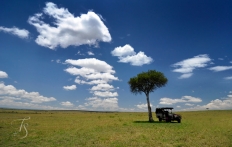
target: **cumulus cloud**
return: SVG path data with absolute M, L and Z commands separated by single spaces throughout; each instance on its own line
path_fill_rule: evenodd
M 1 97 L 0 95 L 0 107 L 16 108 L 25 109 L 25 108 L 28 109 L 32 109 L 47 110 L 63 110 L 63 108 L 60 108 L 46 105 L 33 103 L 26 102 L 15 100 L 14 96 L 13 98 L 7 97 Z
M 65 69 L 65 71 L 73 75 L 77 75 L 77 77 L 75 81 L 78 83 L 82 83 L 83 84 L 88 83 L 88 81 L 80 80 L 79 77 L 80 79 L 79 75 L 80 76 L 85 79 L 88 80 L 103 80 L 104 82 L 105 83 L 109 81 L 116 80 L 117 80 L 119 79 L 110 73 L 105 73 L 97 72 L 96 70 L 88 68 L 83 67 L 83 68 L 70 67 L 70 68 Z
M 85 99 L 88 101 L 85 104 L 85 106 L 90 106 L 94 108 L 97 108 L 107 110 L 117 110 L 118 108 L 118 99 L 116 98 L 106 98 L 104 99 L 96 97 L 93 97 Z
M 32 103 L 39 103 L 46 102 L 55 101 L 57 100 L 53 97 L 45 97 L 41 95 L 37 92 L 28 92 L 24 90 L 20 89 L 21 90 L 16 89 L 14 86 L 10 85 L 5 85 L 4 83 L 0 83 L 0 100 L 1 98 L 5 99 L 7 97 L 16 98 L 14 99 L 23 100 L 30 101 Z
M 145 55 L 143 51 L 142 53 L 141 51 L 137 54 L 132 56 L 120 57 L 118 58 L 120 59 L 119 62 L 128 63 L 129 63 L 134 66 L 141 66 L 145 64 L 150 64 L 153 60 L 152 58 Z
M 90 55 L 94 55 L 94 53 L 90 51 L 88 51 L 87 54 Z
M 74 66 L 87 67 L 85 68 L 96 70 L 98 72 L 104 72 L 115 73 L 115 71 L 111 69 L 114 68 L 108 64 L 104 61 L 99 60 L 95 58 L 85 58 L 87 59 L 82 59 L 76 60 L 68 59 L 64 62 L 66 63 Z
M 194 104 L 187 103 L 184 105 L 189 106 L 194 106 Z
M 88 58 L 84 59 L 72 60 L 70 59 L 66 60 L 65 63 L 70 64 L 74 66 L 78 66 L 81 68 L 71 67 L 70 67 L 64 70 L 72 75 L 76 75 L 77 76 L 76 81 L 79 85 L 79 83 L 85 84 L 87 82 L 88 84 L 88 81 L 80 80 L 79 77 L 80 76 L 85 79 L 88 80 L 102 80 L 106 82 L 114 80 L 118 80 L 118 78 L 113 75 L 116 72 L 112 69 L 113 67 L 108 64 L 104 61 L 99 60 L 94 58 Z
M 208 55 L 204 54 L 201 55 L 195 56 L 192 58 L 186 59 L 182 61 L 176 63 L 172 65 L 172 66 L 177 69 L 174 69 L 173 72 L 183 73 L 182 74 L 179 78 L 179 79 L 183 79 L 191 77 L 193 74 L 193 70 L 195 70 L 197 68 L 201 68 L 206 67 L 208 63 L 210 63 L 211 60 Z
M 109 84 L 109 82 L 115 81 L 119 80 L 117 79 L 119 78 L 114 76 L 115 70 L 114 72 L 113 67 L 108 64 L 104 61 L 99 60 L 94 58 L 88 58 L 84 59 L 80 59 L 76 60 L 69 59 L 64 62 L 67 64 L 72 66 L 65 69 L 65 71 L 70 74 L 76 76 L 75 83 L 79 84 L 83 84 L 92 85 L 92 88 L 90 88 L 90 92 L 95 97 L 91 98 L 85 100 L 89 101 L 87 102 L 88 106 L 97 107 L 101 107 L 104 109 L 109 107 L 104 105 L 112 105 L 114 109 L 115 108 L 118 107 L 117 100 L 118 93 L 114 91 L 118 88 L 114 88 L 114 86 Z M 103 97 L 104 99 L 100 98 L 98 97 Z M 102 102 L 102 104 L 99 103 Z
M 135 105 L 137 108 L 142 109 L 147 109 L 148 107 L 146 102 L 145 104 L 141 104 Z M 154 105 L 150 104 L 151 107 Z
M 65 102 L 64 102 L 59 103 L 63 106 L 70 107 L 74 105 L 70 102 L 68 101 L 67 101 Z
M 75 46 L 86 45 L 93 45 L 97 46 L 98 41 L 109 42 L 111 41 L 111 36 L 107 28 L 104 24 L 101 16 L 95 13 L 90 11 L 86 14 L 82 14 L 78 17 L 76 17 L 72 14 L 65 8 L 58 8 L 57 5 L 51 2 L 47 2 L 45 7 L 42 13 L 38 13 L 33 16 L 29 17 L 28 23 L 34 26 L 37 30 L 39 34 L 35 41 L 39 45 L 50 48 L 50 49 L 54 49 L 58 46 L 63 47 L 61 48 L 66 48 L 71 45 Z M 48 16 L 54 20 L 51 25 L 43 21 L 44 16 Z
M 202 107 L 205 107 L 211 109 L 232 109 L 232 96 L 231 95 L 229 96 L 228 94 L 228 98 L 224 99 L 225 100 L 219 99 L 213 100 L 209 103 L 206 105 Z
M 29 31 L 28 31 L 24 29 L 20 29 L 16 27 L 10 28 L 8 28 L 0 26 L 0 31 L 4 31 L 3 32 L 18 36 L 20 38 L 24 39 L 28 38 L 29 34 Z
M 123 57 L 127 56 L 136 55 L 136 52 L 134 52 L 134 47 L 133 49 L 130 45 L 126 44 L 126 45 L 122 47 L 120 46 L 115 48 L 111 53 L 113 56 L 118 56 L 119 57 L 123 56 Z
M 232 109 L 232 96 L 230 93 L 226 98 L 218 99 L 213 100 L 208 103 L 208 104 L 200 106 L 201 105 L 197 105 L 197 106 L 185 109 L 182 110 L 188 110 L 186 111 L 193 110 L 206 110 L 204 109 L 209 108 L 211 110 L 221 110 L 228 109 Z
M 106 91 L 102 92 L 104 91 L 94 91 L 94 95 L 96 96 L 105 97 L 117 97 L 118 95 L 118 93 L 116 92 L 112 92 Z
M 179 78 L 179 79 L 183 79 L 191 77 L 193 74 L 194 73 L 185 73 L 187 74 L 182 74 Z
M 114 90 L 114 89 L 113 85 L 108 84 L 104 83 L 100 84 L 102 83 L 97 84 L 97 85 L 92 87 L 90 90 L 93 91 L 109 91 Z
M 86 81 L 78 79 L 81 77 L 78 76 L 77 78 L 76 76 L 75 83 L 80 84 L 86 84 L 90 85 L 101 84 L 105 84 L 109 81 L 103 80 L 98 80 L 100 79 L 96 80 Z
M 134 48 L 127 44 L 125 46 L 121 47 L 122 46 L 117 47 L 111 52 L 112 56 L 117 56 L 119 59 L 118 63 L 119 62 L 126 63 L 129 63 L 134 66 L 141 66 L 145 64 L 150 64 L 153 60 L 152 58 L 145 55 L 144 52 L 140 52 L 136 54 L 136 51 L 135 53 Z
M 223 71 L 232 69 L 232 66 L 214 66 L 216 67 L 212 67 L 208 69 L 211 70 L 215 72 Z
M 56 63 L 62 63 L 60 59 L 58 59 L 57 58 Z
M 223 78 L 226 80 L 232 80 L 232 76 L 228 77 Z
M 0 78 L 8 78 L 8 74 L 6 72 L 2 71 L 0 71 Z
M 198 103 L 203 101 L 199 98 L 194 97 L 190 96 L 183 96 L 183 97 L 179 99 L 165 98 L 167 97 L 163 98 L 162 99 L 161 97 L 160 102 L 159 104 L 166 105 L 172 105 L 178 103 L 192 103 L 190 102 L 194 103 Z
M 86 108 L 86 107 L 82 105 L 78 105 L 76 108 L 76 109 L 81 110 L 85 110 Z
M 74 55 L 83 55 L 81 56 L 86 55 L 84 54 L 79 51 Z
M 76 85 L 72 85 L 70 86 L 64 86 L 62 87 L 66 90 L 75 90 L 76 89 Z

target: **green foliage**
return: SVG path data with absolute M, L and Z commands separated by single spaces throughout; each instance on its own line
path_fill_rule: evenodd
M 143 72 L 139 74 L 135 77 L 131 78 L 130 79 L 128 83 L 130 86 L 130 91 L 135 94 L 137 94 L 143 92 L 147 95 L 148 94 L 158 88 L 165 86 L 168 81 L 168 80 L 163 74 L 163 73 L 153 70 L 149 70 L 148 72 Z

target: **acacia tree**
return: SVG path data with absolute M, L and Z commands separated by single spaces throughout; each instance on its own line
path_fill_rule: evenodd
M 128 83 L 130 87 L 130 91 L 135 94 L 141 94 L 142 92 L 146 95 L 148 110 L 148 114 L 149 120 L 150 122 L 154 121 L 152 116 L 152 112 L 150 104 L 149 95 L 149 93 L 154 91 L 156 89 L 165 86 L 168 80 L 164 75 L 163 73 L 153 70 L 148 70 L 148 72 L 144 72 L 137 74 L 137 76 L 130 78 L 129 82 Z

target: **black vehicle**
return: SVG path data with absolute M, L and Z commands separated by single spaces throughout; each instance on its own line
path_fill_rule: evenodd
M 156 116 L 159 120 L 160 121 L 165 120 L 166 122 L 177 121 L 178 121 L 179 124 L 181 121 L 181 115 L 173 113 L 172 112 L 173 107 L 163 107 L 161 108 L 156 108 Z

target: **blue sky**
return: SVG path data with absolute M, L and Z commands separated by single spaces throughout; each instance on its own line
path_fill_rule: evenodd
M 61 0 L 47 1 L 41 0 L 25 1 L 2 0 L 0 8 L 0 107 L 7 108 L 46 109 L 69 109 L 123 111 L 147 111 L 145 94 L 137 95 L 130 93 L 128 82 L 130 78 L 141 72 L 152 70 L 162 71 L 168 79 L 168 84 L 164 87 L 156 90 L 149 95 L 153 111 L 157 107 L 172 106 L 176 110 L 191 110 L 220 109 L 232 109 L 232 2 L 228 0 L 222 1 L 200 0 L 156 1 L 152 0 L 142 1 L 113 1 L 103 0 L 99 1 L 89 0 Z

